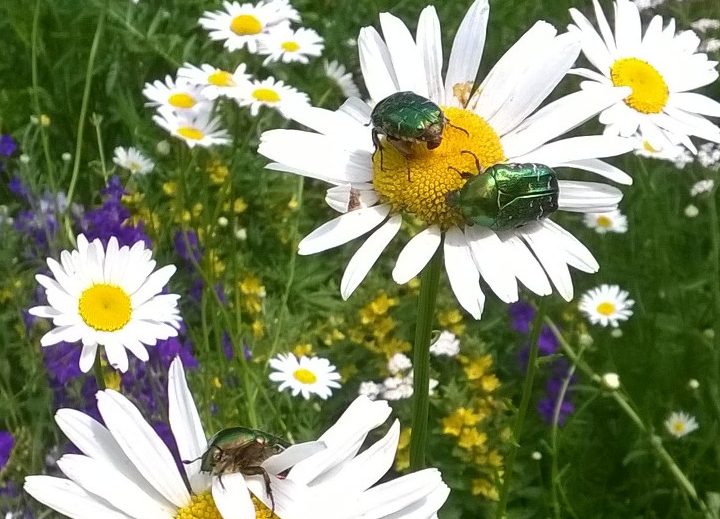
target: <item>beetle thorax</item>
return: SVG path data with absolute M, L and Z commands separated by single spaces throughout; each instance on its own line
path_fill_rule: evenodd
M 373 182 L 375 189 L 383 201 L 391 204 L 395 211 L 414 214 L 429 226 L 435 224 L 444 229 L 463 222 L 462 216 L 447 204 L 447 195 L 463 186 L 468 178 L 460 173 L 474 175 L 479 174 L 477 164 L 484 170 L 493 165 L 504 161 L 505 157 L 499 137 L 490 125 L 478 115 L 468 110 L 452 107 L 444 107 L 443 111 L 448 123 L 444 127 L 440 144 L 432 150 L 424 143 L 409 143 L 399 148 L 383 139 L 382 168 L 380 153 L 375 153 L 373 160 L 374 177 Z

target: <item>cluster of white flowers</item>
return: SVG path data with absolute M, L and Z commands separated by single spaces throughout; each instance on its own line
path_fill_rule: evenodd
M 698 148 L 697 160 L 702 166 L 716 171 L 720 169 L 720 145 L 713 143 L 705 143 Z
M 435 356 L 441 356 L 454 357 L 458 355 L 460 350 L 460 342 L 456 335 L 449 331 L 445 330 L 440 333 L 440 334 L 435 342 L 430 347 L 430 353 Z
M 413 394 L 413 382 L 412 363 L 410 359 L 402 353 L 396 353 L 388 360 L 387 369 L 391 376 L 386 378 L 383 382 L 379 383 L 371 381 L 361 382 L 358 393 L 372 399 L 380 397 L 387 400 L 400 400 L 410 398 Z M 430 379 L 429 390 L 431 395 L 438 384 L 438 380 Z
M 665 0 L 633 0 L 633 2 L 637 7 L 639 11 L 641 11 L 649 9 L 653 9 L 663 4 Z
M 720 20 L 705 18 L 701 18 L 692 23 L 691 22 L 691 27 L 695 30 L 703 33 L 715 30 L 720 29 Z
M 686 147 L 678 144 L 670 144 L 660 148 L 654 148 L 648 142 L 637 137 L 635 139 L 635 154 L 642 157 L 650 158 L 672 162 L 678 169 L 683 169 L 688 164 L 693 162 L 694 158 L 692 154 Z
M 714 180 L 710 179 L 707 179 L 696 182 L 691 188 L 690 191 L 690 195 L 694 197 L 700 194 L 712 191 L 715 184 Z
M 155 122 L 174 136 L 182 140 L 191 148 L 197 145 L 204 147 L 228 144 L 231 138 L 215 114 L 215 101 L 221 98 L 231 99 L 242 107 L 248 107 L 253 116 L 257 116 L 262 106 L 274 108 L 287 118 L 294 107 L 304 107 L 310 104 L 306 94 L 270 76 L 264 79 L 256 78 L 246 72 L 246 63 L 241 63 L 233 70 L 225 70 L 207 63 L 197 66 L 186 62 L 178 71 L 175 78 L 168 75 L 163 82 L 158 80 L 146 84 L 143 93 L 149 100 L 148 105 L 156 107 L 158 112 L 154 117 Z M 224 1 L 223 10 L 204 13 L 198 23 L 209 31 L 210 39 L 223 41 L 225 48 L 231 51 L 245 48 L 251 53 L 267 56 L 263 64 L 277 61 L 307 63 L 310 57 L 321 56 L 324 41 L 313 29 L 303 28 L 293 29 L 290 23 L 300 21 L 299 13 L 285 0 L 263 0 L 256 5 Z

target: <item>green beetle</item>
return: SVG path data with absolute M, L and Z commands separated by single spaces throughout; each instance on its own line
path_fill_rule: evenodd
M 524 163 L 526 164 L 499 164 L 491 167 L 475 176 L 470 176 L 464 186 L 459 190 L 448 193 L 448 204 L 459 210 L 468 223 L 480 225 L 499 231 L 517 228 L 534 221 L 540 221 L 558 209 L 559 188 L 556 172 L 544 164 Z
M 270 457 L 283 451 L 289 444 L 280 438 L 258 430 L 242 427 L 233 427 L 221 430 L 209 439 L 206 451 L 201 457 L 201 471 L 206 472 L 219 477 L 222 485 L 221 475 L 240 472 L 244 475 L 263 475 L 266 491 L 271 501 L 273 514 L 275 506 L 268 473 L 261 464 Z
M 377 103 L 371 112 L 372 138 L 376 150 L 380 152 L 381 164 L 381 169 L 384 169 L 383 160 L 383 148 L 379 135 L 383 134 L 394 147 L 406 157 L 412 154 L 410 144 L 424 142 L 429 150 L 435 149 L 441 144 L 445 125 L 449 125 L 464 131 L 467 135 L 467 130 L 451 125 L 439 106 L 430 100 L 411 91 L 395 92 Z

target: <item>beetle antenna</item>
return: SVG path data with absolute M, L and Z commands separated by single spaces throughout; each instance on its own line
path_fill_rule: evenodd
M 464 172 L 452 166 L 448 166 L 448 170 L 451 170 L 457 173 L 462 179 L 466 179 L 466 180 L 474 176 L 475 175 L 469 174 L 471 173 Z
M 468 150 L 463 150 L 462 152 L 461 150 L 461 155 L 466 153 L 472 156 L 475 162 L 478 173 L 482 173 L 484 171 L 481 165 L 480 164 L 478 157 L 472 152 Z
M 459 130 L 463 132 L 469 137 L 469 132 L 465 129 L 456 125 L 452 124 L 448 119 L 446 122 L 446 124 L 455 129 Z
M 191 460 L 182 460 L 182 463 L 186 465 L 190 464 L 202 459 L 203 455 Z

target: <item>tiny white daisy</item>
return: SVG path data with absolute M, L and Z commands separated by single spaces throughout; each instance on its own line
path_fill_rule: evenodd
M 457 356 L 460 350 L 460 342 L 456 335 L 449 331 L 445 330 L 441 332 L 438 338 L 430 347 L 430 354 L 437 356 L 444 356 L 453 357 Z
M 682 411 L 674 412 L 665 420 L 664 424 L 669 433 L 676 438 L 681 438 L 698 429 L 699 427 L 698 423 L 694 417 Z
M 360 98 L 361 96 L 359 89 L 353 79 L 352 73 L 346 71 L 346 67 L 337 61 L 334 60 L 329 62 L 325 60 L 324 65 L 325 74 L 336 83 L 346 98 L 355 97 Z
M 583 294 L 579 304 L 579 309 L 584 312 L 592 324 L 599 324 L 604 327 L 610 325 L 614 328 L 618 327 L 620 321 L 626 320 L 634 313 L 629 309 L 634 305 L 634 301 L 628 298 L 628 292 L 620 289 L 618 285 L 610 285 L 604 284 L 599 287 L 590 290 Z
M 225 129 L 220 128 L 220 122 L 218 118 L 212 117 L 211 113 L 206 111 L 195 114 L 176 114 L 172 110 L 161 108 L 158 114 L 153 117 L 153 120 L 172 135 L 182 140 L 191 148 L 197 145 L 203 147 L 208 147 L 214 145 L 225 145 L 231 142 L 230 136 Z
M 132 174 L 144 175 L 152 171 L 154 164 L 152 160 L 142 154 L 142 152 L 133 147 L 126 148 L 120 147 L 116 147 L 114 153 L 113 162 L 120 167 L 126 169 Z
M 296 17 L 297 12 L 290 8 L 288 2 L 269 1 L 256 4 L 224 1 L 224 11 L 205 12 L 199 21 L 200 25 L 209 31 L 209 36 L 212 40 L 224 41 L 224 47 L 232 51 L 246 47 L 249 52 L 254 53 L 258 51 L 259 40 L 266 35 L 270 29 L 280 24 L 288 24 L 294 11 Z
M 627 217 L 618 210 L 600 213 L 586 213 L 583 218 L 584 223 L 588 228 L 593 229 L 599 234 L 604 234 L 609 232 L 616 233 L 624 233 L 628 230 Z
M 113 390 L 100 391 L 96 394 L 98 410 L 105 424 L 100 423 L 90 416 L 74 409 L 61 409 L 54 415 L 58 426 L 82 454 L 65 454 L 56 463 L 67 478 L 38 475 L 26 476 L 24 490 L 38 501 L 68 517 L 77 518 L 99 517 L 104 519 L 153 518 L 245 518 L 268 517 L 272 505 L 278 517 L 318 516 L 306 499 L 309 489 L 299 482 L 288 482 L 276 476 L 301 460 L 326 450 L 320 441 L 294 445 L 264 461 L 261 466 L 266 470 L 273 493 L 273 500 L 266 493 L 262 475 L 246 476 L 240 473 L 227 474 L 220 478 L 201 471 L 201 457 L 207 449 L 208 440 L 186 380 L 182 363 L 176 358 L 171 365 L 168 376 L 169 424 L 181 460 L 194 460 L 178 467 L 172 452 L 144 418 L 138 408 L 123 395 Z
M 412 363 L 410 359 L 405 354 L 401 353 L 395 353 L 388 361 L 387 366 L 388 372 L 393 375 L 396 375 L 402 372 L 404 372 L 412 368 Z
M 208 64 L 202 64 L 200 67 L 187 63 L 177 71 L 178 78 L 186 80 L 190 83 L 201 87 L 201 95 L 209 100 L 213 100 L 222 96 L 233 98 L 239 96 L 239 87 L 250 80 L 250 75 L 246 73 L 246 64 L 242 63 L 232 72 L 226 71 Z
M 688 164 L 693 162 L 694 158 L 685 146 L 667 143 L 662 148 L 654 148 L 649 141 L 636 136 L 633 138 L 635 150 L 635 155 L 639 156 L 672 162 L 678 169 L 683 169 Z
M 63 341 L 71 343 L 81 341 L 83 345 L 79 365 L 83 372 L 89 372 L 95 359 L 98 345 L 104 346 L 109 364 L 125 373 L 128 367 L 126 348 L 142 361 L 148 361 L 148 353 L 144 345 L 155 345 L 157 341 L 176 336 L 181 320 L 177 306 L 178 295 L 161 293 L 176 270 L 173 265 L 167 265 L 153 272 L 157 262 L 152 259 L 152 250 L 146 249 L 143 241 L 138 241 L 131 247 L 120 247 L 114 236 L 109 241 L 106 249 L 98 238 L 91 243 L 82 234 L 77 237 L 77 250 L 61 252 L 60 262 L 48 257 L 47 264 L 53 274 L 52 278 L 41 274 L 36 276 L 37 281 L 44 287 L 49 306 L 39 306 L 28 309 L 31 315 L 52 319 L 55 326 L 41 338 L 41 346 L 50 346 Z
M 690 218 L 694 218 L 698 216 L 699 214 L 699 210 L 696 205 L 690 204 L 684 209 L 684 213 L 686 217 Z
M 195 112 L 203 111 L 208 109 L 208 101 L 202 96 L 200 87 L 189 82 L 185 79 L 178 78 L 176 81 L 170 75 L 167 75 L 164 82 L 157 80 L 151 83 L 146 83 L 142 92 L 144 96 L 151 101 L 146 105 L 161 108 L 166 107 L 178 112 L 190 111 Z
M 292 112 L 298 108 L 306 107 L 309 103 L 309 99 L 307 95 L 290 86 L 284 84 L 283 81 L 277 81 L 271 77 L 261 80 L 253 80 L 245 85 L 237 101 L 240 106 L 249 106 L 252 115 L 257 116 L 261 107 L 266 106 L 277 109 L 286 117 Z
M 694 197 L 700 194 L 712 191 L 715 185 L 714 180 L 710 179 L 707 179 L 696 182 L 691 188 L 690 191 L 690 195 Z
M 691 27 L 695 30 L 699 32 L 706 32 L 718 29 L 720 29 L 720 20 L 707 18 L 701 18 L 691 23 Z
M 600 122 L 606 125 L 606 134 L 630 136 L 638 130 L 654 149 L 662 149 L 670 144 L 682 144 L 692 151 L 696 149 L 689 137 L 694 136 L 720 143 L 720 129 L 702 116 L 720 117 L 720 103 L 706 96 L 691 91 L 715 81 L 719 77 L 714 62 L 709 60 L 706 54 L 696 52 L 701 41 L 691 30 L 676 34 L 674 18 L 664 28 L 662 16 L 654 16 L 643 36 L 641 21 L 637 6 L 628 0 L 615 1 L 615 28 L 614 35 L 597 0 L 593 0 L 600 34 L 578 9 L 569 9 L 575 24 L 569 26 L 570 33 L 581 35 L 584 53 L 588 60 L 599 72 L 582 68 L 573 72 L 588 79 L 580 86 L 584 89 L 600 93 L 608 89 L 622 86 L 631 88 L 631 94 L 600 113 Z
M 318 357 L 310 357 L 302 356 L 298 359 L 293 353 L 287 354 L 279 354 L 269 361 L 270 367 L 276 370 L 269 375 L 270 381 L 280 382 L 279 391 L 289 388 L 294 396 L 301 394 L 306 400 L 310 398 L 311 394 L 315 394 L 326 400 L 332 393 L 331 388 L 341 388 L 339 381 L 341 377 L 334 366 L 326 359 Z
M 308 28 L 301 28 L 294 30 L 285 24 L 274 29 L 261 39 L 259 53 L 268 56 L 262 64 L 266 65 L 271 62 L 281 61 L 285 63 L 296 62 L 307 64 L 309 56 L 314 57 L 320 56 L 324 47 L 323 40 L 316 31 Z

